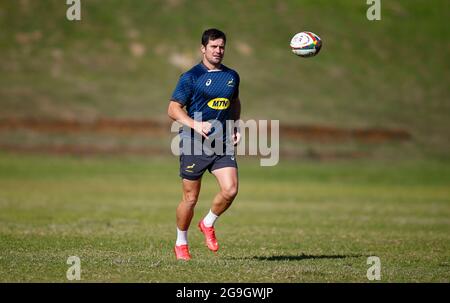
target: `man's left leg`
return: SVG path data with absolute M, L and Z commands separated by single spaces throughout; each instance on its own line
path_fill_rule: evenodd
M 238 177 L 237 168 L 233 167 L 225 167 L 212 171 L 212 173 L 216 178 L 218 182 L 220 188 L 220 192 L 216 195 L 213 201 L 211 209 L 213 213 L 219 216 L 229 208 L 236 196 L 238 192 Z
M 214 198 L 211 209 L 204 219 L 200 221 L 198 226 L 201 231 L 205 235 L 206 243 L 209 249 L 215 252 L 219 247 L 215 235 L 214 224 L 218 217 L 230 207 L 238 192 L 238 175 L 236 167 L 224 167 L 212 170 L 212 173 L 217 179 L 220 189 L 219 193 Z

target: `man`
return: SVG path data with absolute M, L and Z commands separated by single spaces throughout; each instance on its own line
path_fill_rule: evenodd
M 182 180 L 183 197 L 176 210 L 177 238 L 174 250 L 177 260 L 191 260 L 188 244 L 187 234 L 199 195 L 203 173 L 207 170 L 214 175 L 218 182 L 220 189 L 213 201 L 209 212 L 198 224 L 200 231 L 204 234 L 207 247 L 215 253 L 219 248 L 215 234 L 214 223 L 221 214 L 226 211 L 236 197 L 238 190 L 238 176 L 237 165 L 234 153 L 234 147 L 239 141 L 241 136 L 238 129 L 233 127 L 232 132 L 226 131 L 230 120 L 234 122 L 240 118 L 239 84 L 240 80 L 238 73 L 222 64 L 225 50 L 226 36 L 222 31 L 215 29 L 209 29 L 203 33 L 201 45 L 202 61 L 181 76 L 171 98 L 168 110 L 168 114 L 170 118 L 181 123 L 183 127 L 180 133 L 181 138 L 180 173 Z

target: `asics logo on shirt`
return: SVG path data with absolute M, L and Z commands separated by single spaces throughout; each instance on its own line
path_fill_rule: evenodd
M 209 78 L 205 84 L 207 86 L 209 86 L 211 84 L 212 80 L 210 79 Z

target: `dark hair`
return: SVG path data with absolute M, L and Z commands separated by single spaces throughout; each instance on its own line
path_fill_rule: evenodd
M 207 43 L 208 45 L 209 40 L 213 40 L 220 39 L 220 38 L 224 40 L 224 43 L 226 43 L 226 34 L 221 31 L 217 29 L 213 28 L 205 30 L 202 36 L 202 45 L 206 47 Z

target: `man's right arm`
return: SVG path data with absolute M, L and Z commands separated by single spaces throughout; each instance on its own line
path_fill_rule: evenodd
M 198 122 L 189 117 L 183 108 L 183 105 L 178 102 L 171 100 L 169 104 L 168 111 L 168 115 L 171 119 L 180 123 L 193 129 L 204 137 L 208 139 L 207 135 L 211 129 L 211 124 L 208 122 Z

